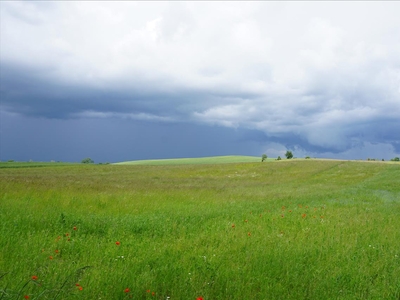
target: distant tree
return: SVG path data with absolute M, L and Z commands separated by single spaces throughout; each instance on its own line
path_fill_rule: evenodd
M 95 162 L 90 158 L 86 158 L 82 160 L 81 163 L 88 164 L 92 164 Z
M 293 153 L 291 151 L 287 150 L 285 154 L 286 158 L 289 159 L 293 158 Z
M 400 161 L 400 158 L 398 157 L 394 157 L 396 158 L 391 159 L 391 161 Z
M 281 157 L 279 156 L 278 155 L 277 160 L 281 160 Z
M 305 159 L 310 159 L 310 156 L 306 156 Z
M 262 160 L 260 161 L 264 162 L 267 158 L 267 155 L 266 154 L 262 154 Z

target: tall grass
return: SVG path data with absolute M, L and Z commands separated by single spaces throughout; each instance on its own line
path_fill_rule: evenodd
M 400 299 L 400 186 L 400 166 L 395 164 L 304 160 L 304 161 L 207 165 L 134 166 L 116 165 L 77 165 L 54 167 L 0 169 L 0 299 L 68 299 L 195 299 L 199 297 L 207 299 Z

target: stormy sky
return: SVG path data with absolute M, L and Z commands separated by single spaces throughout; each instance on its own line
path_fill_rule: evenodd
M 304 156 L 351 159 L 382 158 L 389 159 L 400 155 L 400 8 L 400 2 L 201 2 L 136 2 L 2 1 L 0 5 L 0 160 L 79 161 L 88 156 L 96 162 L 117 162 L 126 160 L 227 155 L 283 156 L 288 148 L 298 157 Z

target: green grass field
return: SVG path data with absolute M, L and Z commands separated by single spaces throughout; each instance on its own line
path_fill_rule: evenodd
M 400 299 L 400 164 L 318 160 L 269 161 L 264 163 L 258 162 L 215 164 L 122 165 L 47 165 L 39 167 L 4 167 L 5 163 L 0 165 L 0 299 L 180 299 L 184 300 L 245 299 Z
M 167 159 L 145 160 L 141 160 L 122 162 L 115 164 L 130 165 L 166 165 L 197 164 L 210 164 L 233 163 L 258 162 L 260 162 L 261 158 L 254 156 L 217 156 L 213 157 L 188 158 Z M 273 160 L 272 158 L 268 160 Z

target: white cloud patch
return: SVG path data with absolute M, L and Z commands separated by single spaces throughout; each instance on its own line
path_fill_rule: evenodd
M 72 114 L 71 117 L 76 118 L 98 118 L 102 119 L 109 118 L 114 118 L 129 119 L 145 121 L 162 122 L 170 122 L 175 121 L 171 118 L 167 117 L 163 117 L 156 115 L 145 113 L 123 113 L 107 112 L 87 111 L 83 111 L 75 114 Z

